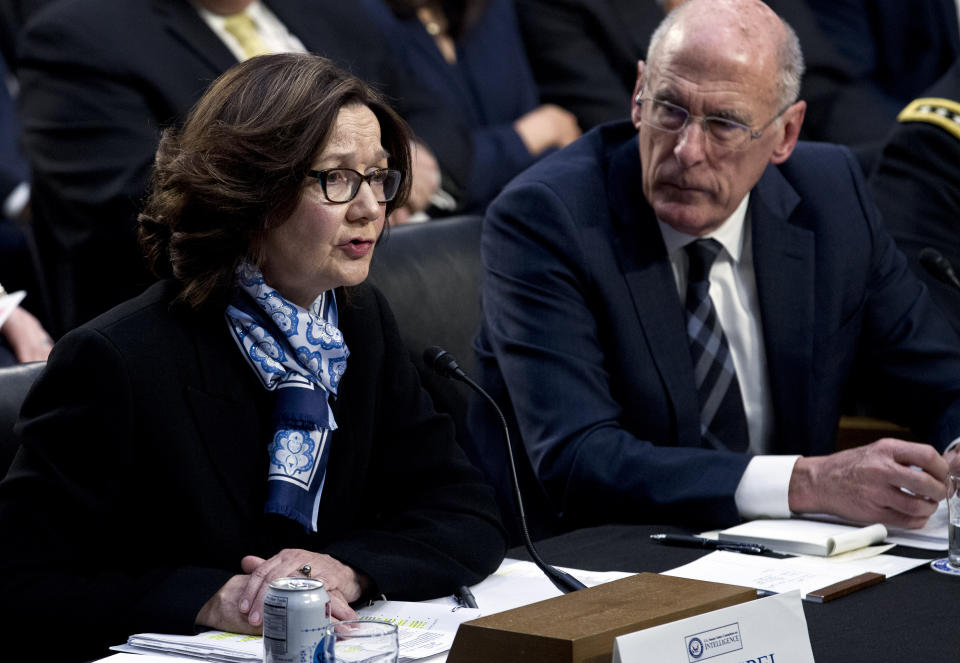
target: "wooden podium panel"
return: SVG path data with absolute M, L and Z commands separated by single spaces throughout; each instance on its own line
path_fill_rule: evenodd
M 461 624 L 447 659 L 448 663 L 610 663 L 614 640 L 617 636 L 755 599 L 756 589 L 673 577 L 650 573 L 642 573 L 626 578 L 477 619 Z

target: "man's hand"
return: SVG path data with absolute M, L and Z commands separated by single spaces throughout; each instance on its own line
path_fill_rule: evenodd
M 865 446 L 842 451 L 827 456 L 799 458 L 794 468 L 789 487 L 790 510 L 799 513 L 827 513 L 858 522 L 879 522 L 897 527 L 916 528 L 923 527 L 946 493 L 945 479 L 949 463 L 930 445 L 888 438 L 884 438 Z
M 322 580 L 331 598 L 332 617 L 339 620 L 356 619 L 358 615 L 348 604 L 358 599 L 370 582 L 368 578 L 358 574 L 352 569 L 330 556 L 299 549 L 286 549 L 268 559 L 252 556 L 244 557 L 241 561 L 242 570 L 249 575 L 244 577 L 248 580 L 236 600 L 236 607 L 246 618 L 249 627 L 262 625 L 262 602 L 271 581 L 281 577 L 300 576 L 299 570 L 306 564 L 311 566 L 311 577 Z
M 953 449 L 944 453 L 943 458 L 948 464 L 951 473 L 956 474 L 960 474 L 960 445 L 956 445 Z

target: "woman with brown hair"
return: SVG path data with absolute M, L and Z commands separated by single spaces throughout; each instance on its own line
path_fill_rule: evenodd
M 424 600 L 480 580 L 495 568 L 506 548 L 493 497 L 455 443 L 451 421 L 435 412 L 417 377 L 383 297 L 363 282 L 388 213 L 406 197 L 409 133 L 401 119 L 367 86 L 317 56 L 288 54 L 253 58 L 224 73 L 200 100 L 180 132 L 167 131 L 157 154 L 152 192 L 141 218 L 141 242 L 161 283 L 61 339 L 20 415 L 23 447 L 0 491 L 0 587 L 5 597 L 1 618 L 28 643 L 55 620 L 59 638 L 80 658 L 141 631 L 190 632 L 198 626 L 258 634 L 262 623 L 262 598 L 270 579 L 297 574 L 323 578 L 333 599 L 333 617 L 354 617 L 350 604 L 371 596 Z

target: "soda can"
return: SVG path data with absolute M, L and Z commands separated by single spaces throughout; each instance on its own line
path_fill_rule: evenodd
M 270 584 L 263 602 L 263 627 L 264 663 L 312 663 L 317 649 L 323 639 L 325 627 L 331 622 L 331 609 L 330 598 L 322 580 L 306 577 L 288 577 L 274 580 Z

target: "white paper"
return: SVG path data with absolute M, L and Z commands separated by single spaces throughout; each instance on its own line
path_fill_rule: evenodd
M 359 618 L 390 622 L 397 625 L 400 648 L 399 662 L 421 659 L 448 651 L 451 647 L 459 624 L 481 616 L 480 610 L 423 603 L 392 601 L 379 601 L 358 611 Z
M 775 593 L 783 593 L 799 589 L 804 599 L 808 593 L 866 572 L 882 573 L 888 578 L 913 568 L 926 564 L 929 560 L 884 555 L 844 562 L 840 562 L 824 558 L 803 556 L 780 559 L 722 551 L 715 551 L 688 564 L 666 571 L 664 575 L 744 586 Z
M 0 328 L 4 324 L 7 319 L 14 309 L 19 305 L 26 295 L 26 291 L 20 290 L 0 296 Z
M 260 662 L 263 658 L 263 646 L 262 637 L 217 631 L 207 631 L 197 635 L 183 635 L 146 633 L 130 636 L 126 645 L 134 650 L 170 653 L 202 658 L 214 661 L 241 661 Z
M 888 527 L 888 542 L 922 549 L 944 551 L 948 549 L 948 516 L 946 500 L 942 500 L 939 504 L 937 509 L 922 529 L 909 529 Z
M 197 659 L 164 654 L 150 654 L 139 651 L 135 653 L 131 652 L 118 653 L 102 659 L 97 659 L 97 663 L 196 663 Z M 119 649 L 116 647 L 111 647 L 111 649 Z
M 694 663 L 708 660 L 712 663 L 741 663 L 746 660 L 761 663 L 789 662 L 794 663 L 814 663 L 807 626 L 798 593 L 791 593 L 755 600 L 617 637 L 614 644 L 613 663 L 637 663 L 653 661 L 660 663 Z
M 471 588 L 479 609 L 484 616 L 563 595 L 534 563 L 530 562 L 507 558 L 492 575 Z M 599 572 L 559 567 L 589 587 L 591 587 L 635 574 L 626 572 Z M 450 596 L 426 602 L 441 605 L 452 606 L 456 603 Z

